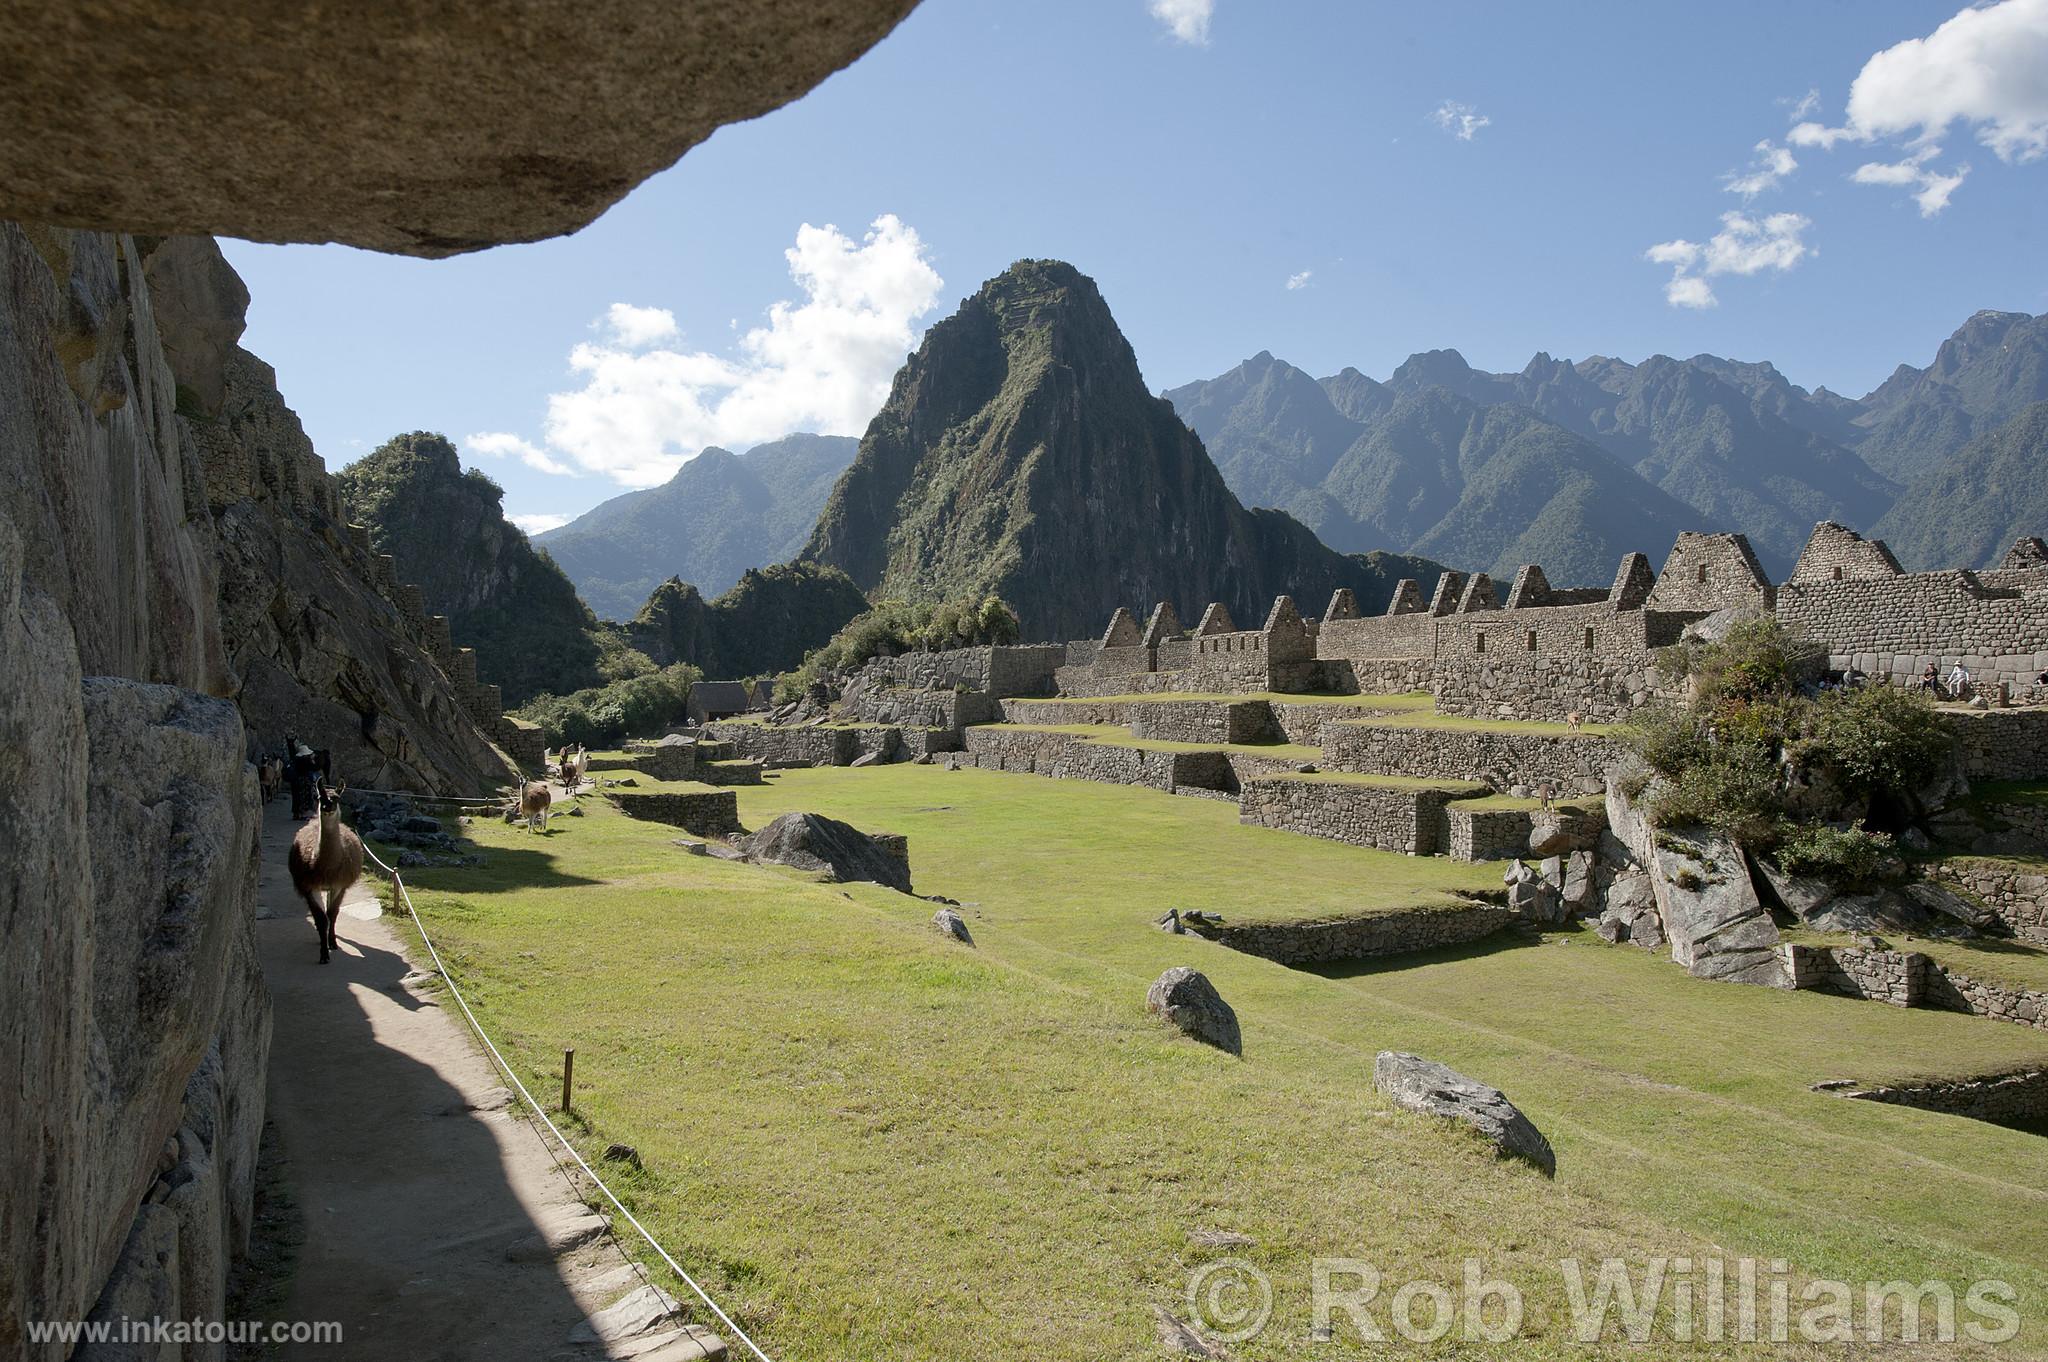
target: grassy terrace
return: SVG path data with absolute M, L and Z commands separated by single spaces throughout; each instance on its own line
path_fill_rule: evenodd
M 2048 782 L 2030 782 L 2004 781 L 1979 783 L 1971 789 L 1971 802 L 1981 804 L 2019 804 L 2048 809 Z
M 1487 793 L 1480 797 L 1456 801 L 1460 808 L 1469 810 L 1539 812 L 1543 810 L 1541 798 L 1520 798 L 1503 794 Z M 1577 813 L 1588 812 L 1600 802 L 1596 797 L 1592 799 L 1553 799 L 1551 808 L 1555 811 Z
M 1453 794 L 1461 804 L 1476 800 L 1490 793 L 1490 787 L 1477 782 L 1367 773 L 1322 772 L 1282 772 L 1256 777 L 1252 779 L 1329 784 L 1342 784 L 1394 789 L 1443 791 Z
M 1981 939 L 1930 938 L 1884 931 L 1881 938 L 1891 950 L 1924 954 L 1944 968 L 1982 981 L 2048 993 L 2048 950 L 2024 941 L 1997 938 Z M 1785 940 L 1812 946 L 1853 947 L 1854 934 L 1791 929 L 1781 932 Z
M 1171 752 L 1201 752 L 1216 751 L 1287 760 L 1315 761 L 1321 757 L 1321 749 L 1295 743 L 1243 744 L 1186 742 L 1135 738 L 1115 725 L 1078 723 L 1065 725 L 1001 723 L 977 726 L 1008 732 L 1029 732 L 1067 735 L 1099 745 Z
M 1276 704 L 1316 705 L 1371 708 L 1387 710 L 1430 710 L 1435 702 L 1428 692 L 1388 694 L 1305 694 L 1270 692 L 1231 693 L 1149 692 L 1091 697 L 1061 697 L 1053 698 L 1017 697 L 1034 703 L 1085 705 L 1106 703 L 1133 704 L 1192 702 L 1225 703 L 1255 701 Z
M 1241 1359 L 1363 1356 L 1341 1316 L 1335 1344 L 1308 1339 L 1310 1263 L 1317 1255 L 1370 1259 L 1389 1279 L 1373 1313 L 1384 1328 L 1393 1285 L 1420 1276 L 1458 1284 L 1467 1256 L 1526 1293 L 1525 1338 L 1490 1348 L 1447 1340 L 1430 1355 L 1561 1358 L 1730 1355 L 1730 1346 L 1572 1342 L 1559 1257 L 1755 1254 L 1848 1282 L 1999 1277 L 2015 1285 L 2028 1332 L 1997 1356 L 2040 1355 L 2048 1296 L 2048 1162 L 2040 1136 L 1808 1091 L 1821 1078 L 1884 1079 L 2048 1063 L 2048 1036 L 1988 1020 L 1692 980 L 1667 962 L 1575 932 L 1316 975 L 1150 928 L 1167 906 L 1295 916 L 1396 906 L 1497 876 L 1497 868 L 1388 855 L 1238 825 L 1229 806 L 1127 788 L 905 765 L 795 771 L 738 793 L 748 826 L 798 808 L 908 835 L 919 891 L 962 899 L 978 948 L 943 942 L 927 925 L 932 905 L 871 886 L 818 885 L 784 872 L 683 855 L 666 829 L 623 818 L 594 797 L 544 838 L 483 820 L 471 827 L 487 865 L 416 872 L 417 903 L 488 1027 L 538 1091 L 552 1086 L 563 1046 L 577 1047 L 579 1139 L 591 1153 L 618 1139 L 637 1146 L 646 1170 L 607 1169 L 658 1234 L 778 1356 L 793 1359 L 1095 1359 L 1156 1356 L 1151 1306 L 1184 1313 L 1190 1271 L 1217 1254 L 1189 1243 L 1192 1228 L 1234 1229 L 1257 1241 L 1238 1251 L 1273 1281 L 1272 1324 L 1230 1354 Z M 1464 1134 L 1394 1110 L 1371 1090 L 1372 1057 L 1380 1048 L 1417 1050 L 1507 1089 L 1558 1148 L 1558 1181 L 1492 1159 Z M 1141 1012 L 1145 984 L 1176 963 L 1201 967 L 1240 1013 L 1247 1043 L 1243 1062 L 1174 1037 Z M 1844 1356 L 1798 1344 L 1742 1348 L 1744 1356 Z
M 1477 731 L 1564 737 L 1591 736 L 1610 736 L 1619 730 L 1616 725 L 1585 723 L 1580 733 L 1574 734 L 1567 724 L 1529 720 L 1506 720 L 1442 714 L 1430 710 L 1413 714 L 1385 715 L 1335 721 L 1339 723 L 1367 726 Z

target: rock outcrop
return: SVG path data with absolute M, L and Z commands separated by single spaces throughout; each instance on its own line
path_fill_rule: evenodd
M 872 881 L 908 894 L 912 892 L 907 854 L 900 840 L 871 836 L 846 823 L 817 814 L 794 812 L 782 815 L 757 832 L 738 840 L 748 858 L 820 873 L 834 881 Z
M 429 6 L 329 8 L 228 0 L 167 18 L 151 0 L 115 0 L 90 10 L 36 0 L 10 8 L 8 78 L 0 83 L 0 216 L 116 231 L 219 234 L 266 241 L 335 242 L 428 257 L 574 232 L 723 125 L 758 117 L 800 96 L 888 34 L 916 0 L 759 0 L 748 4 L 627 0 L 597 13 L 575 6 L 512 10 L 480 0 L 438 0 Z M 199 79 L 227 59 L 234 79 Z
M 1146 1002 L 1148 1012 L 1165 1019 L 1186 1035 L 1235 1055 L 1242 1055 L 1241 1029 L 1235 1012 L 1220 995 L 1206 976 L 1190 967 L 1180 966 L 1167 970 L 1148 988 Z
M 1477 1082 L 1441 1064 L 1410 1053 L 1387 1051 L 1378 1053 L 1374 1069 L 1374 1086 L 1404 1109 L 1454 1120 L 1472 1127 L 1488 1139 L 1502 1155 L 1524 1158 L 1548 1176 L 1555 1176 L 1555 1155 L 1547 1139 L 1501 1091 Z
M 1790 984 L 1776 925 L 1759 899 L 1742 850 L 1727 838 L 1697 829 L 1659 829 L 1648 868 L 1662 926 L 1670 942 L 1672 958 L 1696 977 L 1789 988 Z

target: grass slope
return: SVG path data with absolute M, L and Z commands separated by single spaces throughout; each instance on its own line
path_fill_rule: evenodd
M 1436 1353 L 1523 1357 L 1646 1356 L 1613 1333 L 1599 1346 L 1571 1341 L 1559 1257 L 1758 1254 L 1844 1280 L 2000 1277 L 2014 1284 L 2028 1319 L 2048 1300 L 2048 1193 L 2040 1138 L 1987 1125 L 1808 1092 L 1816 1079 L 1978 1071 L 2048 1061 L 2048 1036 L 1988 1021 L 1689 979 L 1669 963 L 1577 934 L 1313 975 L 1150 929 L 1169 905 L 1235 915 L 1402 906 L 1491 869 L 1374 853 L 1236 824 L 1229 806 L 1113 786 L 910 766 L 794 771 L 738 793 L 748 825 L 801 808 L 908 835 L 918 889 L 961 899 L 978 947 L 960 948 L 929 930 L 929 902 L 682 854 L 667 829 L 622 818 L 594 799 L 544 839 L 489 821 L 472 827 L 488 865 L 417 872 L 416 901 L 483 1019 L 530 1083 L 548 1089 L 564 1046 L 576 1046 L 582 1142 L 635 1144 L 646 1170 L 618 1173 L 624 1196 L 778 1357 L 1094 1359 L 1154 1355 L 1152 1306 L 1185 1312 L 1189 1273 L 1216 1255 L 1189 1243 L 1195 1227 L 1242 1231 L 1257 1242 L 1237 1251 L 1273 1281 L 1273 1322 L 1232 1357 L 1356 1356 L 1359 1344 L 1340 1315 L 1335 1345 L 1309 1340 L 1310 1262 L 1319 1255 L 1369 1259 L 1388 1279 L 1374 1313 L 1384 1327 L 1393 1286 L 1418 1275 L 1458 1283 L 1467 1256 L 1527 1293 L 1526 1338 L 1492 1347 L 1443 1342 Z M 1371 1091 L 1372 1057 L 1381 1048 L 1417 1050 L 1505 1088 L 1557 1146 L 1558 1182 L 1492 1159 L 1466 1135 L 1393 1109 Z M 1244 1022 L 1244 1061 L 1171 1036 L 1142 1012 L 1145 985 L 1176 963 L 1205 970 Z M 1746 1355 L 1841 1356 L 1795 1344 Z M 1658 1345 L 1657 1357 L 1729 1352 Z

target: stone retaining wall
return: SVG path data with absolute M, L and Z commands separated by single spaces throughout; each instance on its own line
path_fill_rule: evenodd
M 2048 707 L 2023 709 L 1949 712 L 1943 715 L 1959 744 L 1965 773 L 1971 781 L 2029 780 L 2048 779 Z
M 1364 718 L 1395 712 L 1366 703 L 1350 704 L 1272 702 L 1270 706 L 1277 735 L 1289 742 L 1310 746 L 1321 746 L 1322 731 L 1326 724 L 1351 719 Z
M 1284 776 L 1249 780 L 1240 793 L 1240 823 L 1294 832 L 1363 847 L 1419 855 L 1432 855 L 1446 848 L 1445 804 L 1459 792 Z
M 1910 685 L 1930 661 L 1943 673 L 1960 660 L 1981 686 L 2002 682 L 2023 687 L 2048 664 L 2048 581 L 2039 574 L 1955 570 L 1857 579 L 1788 582 L 1778 595 L 1778 616 L 1789 628 L 1827 645 L 1832 669 L 1854 667 L 1875 679 Z
M 707 725 L 706 730 L 744 756 L 760 759 L 770 766 L 846 766 L 861 753 L 860 729 L 727 723 Z
M 2048 993 L 1995 983 L 1957 973 L 1929 961 L 1922 995 L 1926 1005 L 2048 1030 Z
M 2048 865 L 2028 865 L 2007 860 L 1955 857 L 1931 864 L 1926 871 L 1930 879 L 1961 888 L 1995 913 L 2018 938 L 2048 947 Z
M 1559 796 L 1604 792 L 1606 768 L 1622 754 L 1617 744 L 1599 737 L 1379 725 L 1329 724 L 1323 729 L 1323 767 L 1327 770 L 1481 781 L 1498 790 L 1533 789 L 1548 780 Z
M 1476 903 L 1467 908 L 1411 909 L 1370 916 L 1323 921 L 1231 924 L 1202 929 L 1202 935 L 1227 947 L 1287 965 L 1301 965 L 1405 953 L 1470 942 L 1491 935 L 1517 920 L 1508 908 Z
M 1534 815 L 1528 810 L 1475 808 L 1465 804 L 1453 803 L 1446 806 L 1447 835 L 1446 852 L 1455 859 L 1478 862 L 1522 857 L 1529 853 L 1529 840 Z
M 723 836 L 742 831 L 737 811 L 737 795 L 730 790 L 654 793 L 643 794 L 616 792 L 608 796 L 623 812 L 634 818 L 676 826 L 700 835 Z
M 1221 744 L 1258 743 L 1278 739 L 1279 730 L 1270 707 L 1263 701 L 1214 702 L 1210 701 L 1160 701 L 1127 705 L 1127 723 L 1132 736 L 1140 739 Z
M 1848 1092 L 1847 1096 L 1971 1118 L 1995 1124 L 2033 1127 L 2048 1119 L 2048 1070 L 2035 1069 L 1984 1077 L 1884 1087 Z
M 1793 989 L 1810 989 L 1906 1007 L 1920 1005 L 1930 962 L 1924 955 L 1876 949 L 1817 947 L 1788 943 L 1781 947 Z
M 984 726 L 966 731 L 964 753 L 948 755 L 948 764 L 1154 788 L 1170 793 L 1189 788 L 1212 792 L 1226 792 L 1236 787 L 1236 777 L 1226 756 L 1219 752 L 1174 752 L 1089 743 L 1067 734 L 1031 732 Z

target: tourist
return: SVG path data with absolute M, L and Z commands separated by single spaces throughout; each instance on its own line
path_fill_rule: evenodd
M 1946 687 L 1951 698 L 1958 700 L 1968 699 L 1973 681 L 1969 672 L 1959 660 L 1951 669 L 1946 678 Z
M 1926 664 L 1916 684 L 1918 688 L 1933 693 L 1937 698 L 1941 698 L 1942 689 L 1938 669 L 1935 662 L 1931 661 Z

